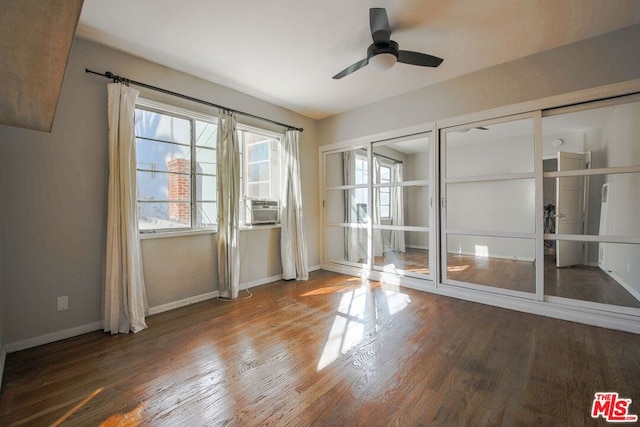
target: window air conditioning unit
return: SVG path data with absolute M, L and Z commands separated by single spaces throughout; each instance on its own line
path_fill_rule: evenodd
M 247 213 L 246 224 L 249 225 L 277 224 L 279 221 L 279 201 L 271 199 L 259 199 L 247 198 Z

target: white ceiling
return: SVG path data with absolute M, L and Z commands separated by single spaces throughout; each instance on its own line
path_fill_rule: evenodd
M 243 92 L 316 119 L 326 117 L 494 65 L 639 23 L 640 19 L 640 0 L 404 0 L 389 2 L 378 0 L 334 0 L 312 1 L 288 0 L 255 1 L 245 0 L 85 0 L 77 33 L 81 37 Z M 377 71 L 367 67 L 340 80 L 333 80 L 332 76 L 366 56 L 366 50 L 371 41 L 368 18 L 369 7 L 386 7 L 392 28 L 392 39 L 399 43 L 400 49 L 424 52 L 444 58 L 443 64 L 435 69 L 399 64 L 387 71 Z M 143 82 L 144 76 L 125 76 Z

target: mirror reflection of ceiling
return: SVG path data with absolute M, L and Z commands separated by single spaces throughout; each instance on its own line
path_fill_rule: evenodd
M 414 135 L 397 138 L 389 141 L 384 141 L 373 144 L 373 149 L 375 154 L 377 147 L 387 147 L 407 155 L 428 152 L 430 139 L 430 132 L 418 135 Z
M 463 145 L 474 142 L 483 142 L 524 135 L 532 135 L 533 129 L 531 120 L 520 120 L 492 125 L 475 124 L 470 127 L 447 131 L 447 144 Z M 603 127 L 615 106 L 604 107 L 545 117 L 543 123 L 543 135 L 551 135 L 569 132 L 580 132 Z
M 571 131 L 576 132 L 599 128 L 603 127 L 606 123 L 608 118 L 615 107 L 610 106 L 608 107 L 587 110 L 547 117 L 544 118 L 543 127 L 543 135 L 550 135 L 558 133 Z

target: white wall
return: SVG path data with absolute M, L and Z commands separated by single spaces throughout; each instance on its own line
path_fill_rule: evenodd
M 479 231 L 491 231 L 535 233 L 535 188 L 533 179 L 517 179 L 519 180 L 484 181 L 470 183 L 456 183 L 447 185 L 446 225 L 448 229 L 459 229 Z M 533 172 L 534 166 L 533 146 L 534 148 L 533 133 L 479 142 L 456 143 L 456 138 L 462 134 L 451 132 L 446 135 L 447 146 L 446 153 L 446 177 L 466 177 Z M 534 246 L 531 240 L 504 238 L 483 239 L 469 236 L 450 235 L 448 239 L 448 251 L 453 253 L 483 255 L 494 257 L 528 260 L 534 260 Z M 484 138 L 490 131 L 474 131 Z
M 405 225 L 416 226 L 430 226 L 429 209 L 429 193 L 430 187 L 406 187 L 403 196 L 403 201 L 405 206 L 406 218 Z M 405 168 L 405 175 L 407 180 L 413 179 L 430 178 L 430 160 L 429 151 L 409 155 L 406 157 Z M 405 232 L 406 247 L 424 249 L 429 249 L 429 236 L 430 233 L 418 232 Z
M 51 134 L 0 126 L 0 164 L 5 202 L 2 206 L 1 235 L 5 343 L 10 344 L 93 325 L 101 320 L 101 302 L 105 239 L 107 184 L 107 141 L 106 78 L 84 73 L 86 68 L 101 72 L 110 71 L 137 80 L 257 115 L 304 128 L 300 143 L 303 204 L 309 266 L 319 265 L 318 153 L 315 121 L 247 95 L 82 39 L 76 39 L 73 46 L 53 127 Z M 217 290 L 215 234 L 142 241 L 144 270 L 150 306 L 159 306 Z M 243 268 L 242 280 L 258 280 L 280 274 L 279 229 L 243 232 L 240 239 L 247 246 L 241 250 L 251 268 Z M 218 113 L 202 105 L 141 89 L 141 96 L 206 113 Z M 69 296 L 69 311 L 56 312 L 56 296 Z M 261 126 L 262 122 L 246 122 Z
M 640 103 L 635 103 L 616 106 L 608 119 L 604 132 L 607 166 L 624 166 L 633 164 L 640 165 Z M 611 174 L 606 176 L 605 181 L 610 184 L 610 190 L 613 207 L 609 212 L 614 214 L 611 219 L 612 229 L 608 230 L 606 234 L 624 236 L 640 236 L 640 174 L 634 174 Z M 602 244 L 607 262 L 607 267 L 615 278 L 633 290 L 636 296 L 640 296 L 640 245 L 610 244 Z

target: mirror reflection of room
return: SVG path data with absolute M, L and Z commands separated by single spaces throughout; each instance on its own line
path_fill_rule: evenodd
M 476 125 L 446 131 L 443 136 L 444 166 L 443 177 L 446 206 L 443 213 L 446 224 L 446 271 L 443 271 L 447 282 L 454 284 L 462 283 L 471 286 L 482 285 L 507 291 L 534 293 L 536 288 L 535 253 L 535 226 L 534 123 L 533 118 L 523 118 L 500 123 Z
M 640 173 L 630 173 L 623 169 L 640 165 L 640 102 L 630 102 L 562 114 L 552 115 L 543 118 L 543 130 L 545 235 L 571 235 L 588 236 L 596 241 L 575 241 L 551 238 L 545 239 L 545 295 L 630 307 L 640 307 L 640 245 L 605 241 L 610 238 L 640 237 Z M 548 176 L 558 172 L 573 171 L 571 176 Z
M 380 270 L 421 275 L 429 275 L 429 230 L 429 134 L 424 134 L 372 144 L 373 208 L 373 265 Z M 411 231 L 405 228 L 412 227 Z
M 326 230 L 325 252 L 328 259 L 332 259 L 354 263 L 365 264 L 368 258 L 368 226 L 370 219 L 368 180 L 369 174 L 367 148 L 358 148 L 337 153 L 333 153 L 326 156 L 326 219 L 328 226 Z

